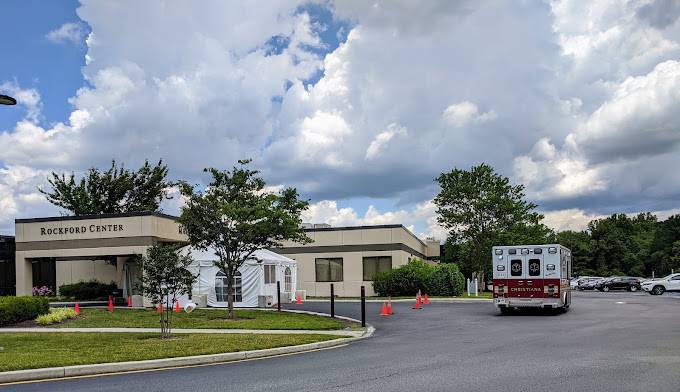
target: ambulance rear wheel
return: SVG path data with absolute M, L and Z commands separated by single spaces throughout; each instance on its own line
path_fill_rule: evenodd
M 512 313 L 513 312 L 513 308 L 507 307 L 500 307 L 500 313 L 503 315 L 507 315 Z

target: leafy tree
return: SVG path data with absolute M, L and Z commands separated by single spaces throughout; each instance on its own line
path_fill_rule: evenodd
M 68 176 L 52 172 L 48 179 L 51 190 L 38 189 L 45 196 L 49 202 L 70 212 L 75 215 L 118 213 L 146 211 L 159 211 L 161 201 L 167 196 L 167 190 L 172 184 L 166 180 L 168 170 L 161 160 L 154 167 L 146 160 L 144 165 L 136 171 L 126 170 L 122 164 L 118 167 L 114 159 L 109 170 L 101 171 L 96 168 L 89 169 L 87 175 L 77 181 L 74 172 Z
M 192 262 L 191 256 L 180 254 L 177 246 L 160 244 L 150 247 L 144 255 L 137 256 L 141 265 L 142 275 L 140 279 L 140 288 L 146 297 L 150 299 L 154 306 L 164 305 L 165 309 L 159 313 L 161 333 L 161 338 L 169 338 L 171 334 L 171 319 L 174 305 L 182 295 L 191 291 L 196 278 L 187 268 Z
M 222 171 L 212 168 L 203 170 L 212 174 L 212 179 L 205 191 L 198 191 L 186 182 L 181 183 L 180 190 L 186 201 L 179 220 L 192 245 L 203 250 L 213 248 L 218 259 L 214 261 L 215 266 L 226 275 L 228 294 L 228 316 L 234 318 L 233 306 L 234 292 L 233 281 L 238 269 L 256 250 L 282 246 L 281 241 L 289 240 L 304 244 L 310 241 L 301 227 L 300 213 L 308 207 L 308 202 L 299 199 L 297 191 L 293 188 L 286 188 L 278 194 L 265 191 L 265 182 L 259 175 L 258 171 L 247 169 L 250 160 L 241 160 L 238 167 L 233 167 L 232 171 Z
M 588 226 L 592 243 L 592 252 L 593 262 L 591 266 L 597 273 L 605 276 L 610 275 L 625 275 L 641 276 L 646 274 L 646 262 L 650 257 L 650 246 L 653 240 L 657 226 L 657 218 L 648 212 L 631 218 L 624 214 L 614 214 L 607 218 L 591 221 Z
M 525 201 L 524 185 L 512 185 L 508 178 L 495 173 L 492 167 L 486 164 L 479 164 L 468 171 L 457 169 L 440 175 L 437 179 L 442 189 L 433 201 L 437 204 L 438 222 L 449 231 L 449 240 L 458 246 L 457 252 L 462 271 L 484 271 L 490 269 L 491 259 L 490 255 L 492 246 L 507 242 L 512 243 L 521 242 L 544 243 L 551 231 L 540 223 L 543 216 L 535 212 L 536 204 Z
M 573 231 L 567 230 L 556 234 L 555 242 L 564 245 L 572 251 L 572 267 L 575 276 L 589 276 L 596 275 L 597 273 L 592 264 L 592 253 L 593 253 L 590 234 L 586 231 Z
M 672 271 L 680 271 L 680 215 L 674 215 L 664 221 L 659 223 L 650 247 L 650 257 L 646 269 L 649 276 L 654 271 L 657 276 L 669 273 Z

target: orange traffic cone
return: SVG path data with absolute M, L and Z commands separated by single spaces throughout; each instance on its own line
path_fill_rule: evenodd
M 180 305 L 178 300 L 175 304 L 175 311 L 176 313 L 180 313 Z
M 75 310 L 74 308 L 76 315 L 78 315 L 80 314 L 80 310 L 79 303 L 76 302 L 75 306 Z
M 386 304 L 387 303 L 383 302 L 380 315 L 382 317 L 389 316 L 389 315 Z
M 300 294 L 297 294 L 297 299 L 296 304 L 298 304 L 298 305 L 302 304 L 302 299 Z
M 393 315 L 391 299 L 391 296 L 388 297 L 387 311 L 389 315 Z
M 109 312 L 113 312 L 114 308 L 112 298 L 112 296 L 109 296 L 108 304 L 107 308 Z
M 128 296 L 127 305 L 128 307 L 132 307 L 132 300 L 131 296 Z
M 158 313 L 162 313 L 163 311 L 163 306 L 160 302 L 157 306 L 157 311 Z
M 424 299 L 423 304 L 428 305 L 429 303 L 429 298 L 427 292 L 424 297 Z
M 417 296 L 415 306 L 411 309 L 420 310 L 421 308 L 421 300 L 420 296 Z

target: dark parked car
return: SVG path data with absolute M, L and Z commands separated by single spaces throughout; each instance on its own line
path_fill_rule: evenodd
M 639 278 L 629 277 L 613 277 L 608 279 L 600 281 L 595 285 L 595 288 L 600 291 L 607 292 L 611 290 L 620 290 L 637 291 L 641 289 L 641 283 Z

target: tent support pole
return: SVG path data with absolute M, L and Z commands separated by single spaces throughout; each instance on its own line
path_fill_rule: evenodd
M 277 283 L 277 311 L 281 312 L 281 296 L 280 285 L 280 281 L 277 280 L 276 285 Z

